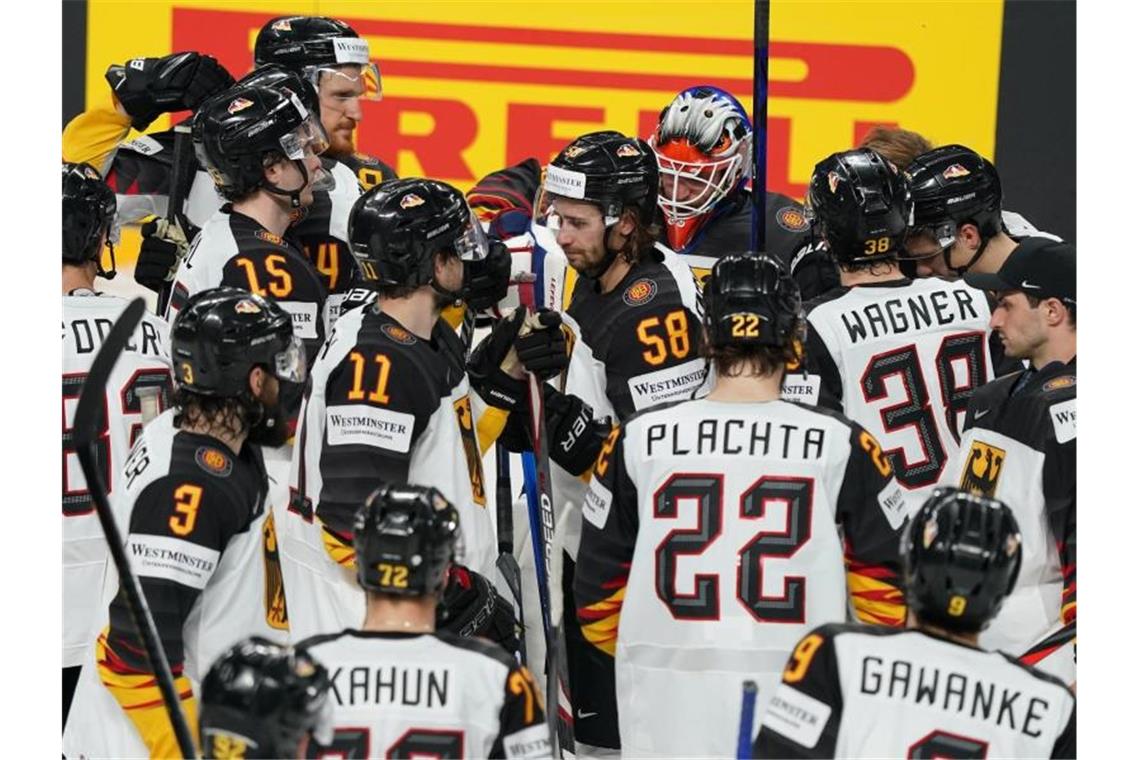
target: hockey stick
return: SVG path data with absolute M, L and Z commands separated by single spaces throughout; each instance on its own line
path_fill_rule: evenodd
M 752 734 L 754 722 L 754 717 L 758 688 L 754 680 L 748 679 L 743 682 L 742 689 L 742 699 L 736 757 L 740 760 L 745 760 L 752 757 Z
M 183 206 L 193 181 L 196 167 L 189 123 L 184 123 L 173 127 L 174 137 L 171 171 L 168 191 L 166 221 L 163 237 L 177 244 L 179 236 L 184 243 L 189 243 L 186 234 L 190 227 L 189 223 L 183 212 Z M 170 299 L 173 286 L 173 273 L 178 268 L 176 264 L 162 288 L 157 300 L 156 313 L 160 315 L 164 314 Z M 175 239 L 171 239 L 170 227 L 176 227 Z M 180 253 L 184 255 L 185 249 Z
M 1034 666 L 1076 638 L 1076 622 L 1073 621 L 1054 631 L 1034 645 L 1018 658 L 1020 662 L 1027 665 Z
M 545 424 L 544 397 L 541 383 L 532 373 L 528 373 L 528 394 L 533 450 L 533 457 L 523 456 L 524 472 L 526 476 L 528 509 L 547 652 L 547 720 L 555 757 L 561 757 L 561 747 L 573 747 L 572 725 L 560 715 L 558 696 L 560 687 L 559 664 L 560 658 L 559 631 L 554 627 L 550 602 L 550 583 L 555 524 L 551 489 L 548 441 Z
M 195 746 L 178 698 L 173 676 L 152 617 L 137 578 L 132 570 L 107 497 L 107 488 L 97 465 L 96 443 L 103 421 L 104 397 L 109 376 L 146 309 L 145 300 L 136 297 L 127 307 L 112 327 L 95 358 L 80 395 L 73 422 L 73 443 L 113 560 L 120 577 L 120 581 L 135 627 L 143 637 L 146 655 L 157 682 L 183 758 L 196 758 Z
M 522 603 L 521 580 L 521 569 L 514 555 L 513 500 L 509 452 L 501 442 L 496 442 L 495 448 L 496 462 L 496 500 L 497 534 L 499 554 L 496 565 L 506 582 L 513 598 L 517 612 L 516 617 L 522 633 L 519 638 L 519 654 L 522 665 L 526 666 L 528 662 L 525 639 L 525 623 Z
M 752 141 L 753 155 L 751 198 L 752 202 L 752 226 L 751 251 L 758 253 L 766 250 L 766 214 L 765 209 L 767 190 L 766 180 L 767 156 L 766 144 L 767 132 L 768 61 L 770 25 L 770 0 L 754 0 L 754 49 Z

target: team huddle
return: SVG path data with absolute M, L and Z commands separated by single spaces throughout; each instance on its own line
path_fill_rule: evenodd
M 1001 179 L 992 163 L 965 145 L 933 146 L 914 132 L 886 127 L 816 163 L 803 203 L 770 191 L 753 212 L 750 118 L 731 93 L 694 85 L 667 103 L 649 140 L 601 130 L 482 178 L 466 195 L 442 180 L 405 176 L 353 145 L 363 99 L 379 99 L 382 81 L 364 38 L 337 19 L 296 15 L 267 20 L 255 39 L 253 69 L 238 81 L 205 51 L 136 59 L 108 68 L 111 104 L 87 110 L 65 127 L 63 175 L 63 750 L 66 757 L 180 757 L 184 751 L 126 586 L 109 554 L 91 491 L 105 492 L 162 648 L 195 750 L 206 757 L 1075 757 L 1076 749 L 1076 249 L 1002 207 Z M 114 242 L 121 224 L 143 224 L 135 280 L 159 305 L 140 322 L 109 377 L 94 456 L 104 483 L 86 482 L 73 443 L 76 401 L 126 300 L 97 292 L 95 279 L 115 277 Z M 193 112 L 183 126 L 135 137 L 163 113 Z

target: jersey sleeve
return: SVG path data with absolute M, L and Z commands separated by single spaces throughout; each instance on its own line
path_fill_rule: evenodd
M 792 651 L 778 687 L 761 719 L 761 728 L 753 747 L 753 756 L 759 758 L 835 758 L 838 732 L 843 710 L 843 702 L 833 637 L 829 626 L 824 626 L 805 636 Z
M 849 458 L 839 496 L 838 515 L 843 531 L 848 590 L 855 617 L 862 622 L 900 627 L 905 624 L 906 615 L 905 596 L 902 589 L 899 549 L 902 529 L 907 517 L 906 501 L 901 487 L 894 477 L 890 463 L 874 436 L 860 426 L 853 425 Z
M 1062 622 L 1067 624 L 1076 621 L 1076 571 L 1077 564 L 1076 534 L 1077 530 L 1076 503 L 1077 499 L 1076 480 L 1076 438 L 1064 443 L 1052 442 L 1047 448 L 1043 470 L 1046 518 L 1057 549 L 1062 569 L 1063 587 L 1061 613 Z
M 183 672 L 184 651 L 183 624 L 217 566 L 223 550 L 230 538 L 248 527 L 250 505 L 241 503 L 236 493 L 209 480 L 166 476 L 144 488 L 132 508 L 126 547 L 170 665 L 184 709 L 192 713 L 196 708 L 190 684 Z M 98 667 L 101 680 L 132 721 L 154 757 L 178 756 L 178 746 L 164 709 L 160 692 L 145 654 L 145 645 L 135 626 L 122 588 L 109 606 L 109 624 L 97 643 Z
M 131 118 L 127 115 L 119 112 L 113 104 L 109 102 L 104 105 L 89 109 L 79 114 L 66 125 L 63 131 L 63 160 L 71 162 L 85 162 L 91 164 L 105 176 L 115 149 L 129 135 Z
M 516 666 L 509 671 L 504 687 L 504 699 L 499 718 L 499 731 L 488 755 L 492 758 L 506 758 L 510 760 L 534 760 L 551 757 L 550 737 L 538 686 L 526 666 Z
M 835 361 L 816 328 L 808 321 L 805 347 L 804 366 L 809 375 L 818 377 L 820 386 L 818 406 L 843 412 L 843 382 Z
M 329 374 L 325 395 L 325 439 L 322 443 L 319 464 L 321 483 L 317 514 L 325 528 L 340 536 L 350 548 L 353 519 L 356 511 L 380 482 L 407 482 L 415 444 L 442 403 L 435 390 L 435 385 L 407 355 L 399 351 L 373 349 L 367 345 L 356 345 Z
M 1065 727 L 1054 744 L 1050 758 L 1059 758 L 1069 759 L 1077 757 L 1077 729 L 1076 720 L 1077 710 L 1075 700 Z
M 637 492 L 626 471 L 624 427 L 614 427 L 604 444 L 596 462 L 588 491 L 582 506 L 583 517 L 581 542 L 578 555 L 573 590 L 578 607 L 577 615 L 582 634 L 591 645 L 612 657 L 615 653 L 619 621 L 638 532 Z

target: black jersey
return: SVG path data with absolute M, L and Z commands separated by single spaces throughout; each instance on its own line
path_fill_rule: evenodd
M 1004 501 L 1013 510 L 1022 534 L 1023 560 L 1016 587 L 990 626 L 981 634 L 981 645 L 1021 656 L 1059 627 L 1076 621 L 1076 358 L 1069 363 L 1054 362 L 1038 371 L 1030 369 L 1006 375 L 976 389 L 969 400 L 960 450 L 942 482 Z M 1067 646 L 1058 651 L 1038 650 L 1027 660 L 1070 683 L 1075 679 L 1072 647 Z
M 189 252 L 178 268 L 166 317 L 172 322 L 189 297 L 203 290 L 224 285 L 245 289 L 274 301 L 292 315 L 294 334 L 304 341 L 308 360 L 312 362 L 326 335 L 324 315 L 326 291 L 316 272 L 293 239 L 274 234 L 250 217 L 235 211 L 231 204 L 226 204 L 213 215 L 191 244 Z

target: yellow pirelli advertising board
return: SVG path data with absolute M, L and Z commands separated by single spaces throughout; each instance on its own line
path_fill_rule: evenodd
M 88 0 L 87 103 L 108 98 L 103 73 L 110 62 L 189 49 L 213 54 L 237 77 L 251 69 L 255 35 L 265 20 L 281 14 L 316 14 L 340 17 L 366 38 L 383 77 L 384 100 L 366 103 L 358 135 L 359 148 L 393 163 L 400 175 L 428 175 L 467 188 L 485 173 L 532 155 L 545 161 L 577 134 L 606 127 L 647 137 L 661 108 L 682 88 L 705 82 L 730 90 L 751 109 L 753 2 L 631 1 L 526 2 L 473 0 L 465 2 L 324 1 L 284 2 L 161 0 L 130 2 Z M 854 144 L 874 124 L 895 124 L 923 133 L 936 144 L 959 141 L 991 156 L 994 147 L 1001 43 L 1002 1 L 910 2 L 772 0 L 768 148 L 768 187 L 800 198 L 815 161 Z M 969 52 L 961 46 L 963 30 L 969 30 Z

